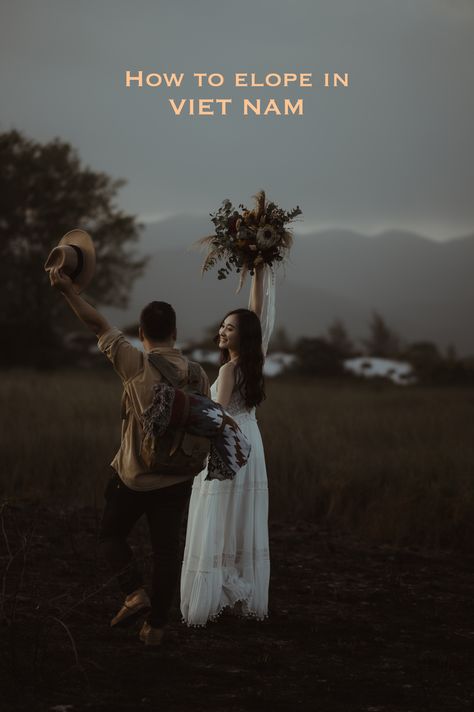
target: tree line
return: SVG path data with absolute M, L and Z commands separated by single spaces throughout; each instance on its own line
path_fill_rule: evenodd
M 139 238 L 140 226 L 135 216 L 126 214 L 117 207 L 116 196 L 125 181 L 117 180 L 83 165 L 76 151 L 68 144 L 57 138 L 41 145 L 15 130 L 0 134 L 0 294 L 2 305 L 0 316 L 0 332 L 3 344 L 0 353 L 0 365 L 55 366 L 63 360 L 63 330 L 72 317 L 48 287 L 48 277 L 43 268 L 46 257 L 62 236 L 73 227 L 80 227 L 93 233 L 97 256 L 97 272 L 87 294 L 95 304 L 125 306 L 134 280 L 142 273 L 146 261 L 136 256 L 134 248 Z
M 326 333 L 316 337 L 304 337 L 292 342 L 283 328 L 278 330 L 271 344 L 274 351 L 292 352 L 296 355 L 295 369 L 298 373 L 324 377 L 341 377 L 347 374 L 344 368 L 344 360 L 362 356 L 398 360 L 410 363 L 418 382 L 430 384 L 463 385 L 474 384 L 474 357 L 459 358 L 453 345 L 448 346 L 444 353 L 434 342 L 423 340 L 407 343 L 387 323 L 381 314 L 374 310 L 369 323 L 369 335 L 357 344 L 352 340 L 342 319 L 335 319 L 328 327 Z

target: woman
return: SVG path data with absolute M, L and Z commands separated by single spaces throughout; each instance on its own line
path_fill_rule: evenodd
M 184 621 L 189 625 L 202 625 L 218 616 L 226 606 L 244 617 L 266 618 L 268 611 L 268 591 L 270 567 L 268 537 L 268 486 L 263 446 L 254 410 L 264 397 L 262 368 L 265 354 L 273 324 L 273 301 L 274 287 L 273 276 L 269 269 L 260 266 L 253 276 L 249 309 L 237 309 L 226 315 L 219 330 L 218 341 L 222 362 L 218 377 L 212 388 L 212 398 L 221 404 L 237 422 L 252 446 L 249 460 L 233 480 L 217 481 L 206 480 L 206 470 L 195 478 L 190 503 L 181 584 L 181 609 Z M 261 318 L 264 305 L 265 317 L 265 329 L 262 337 Z M 265 305 L 264 300 L 264 280 L 269 284 L 265 286 Z

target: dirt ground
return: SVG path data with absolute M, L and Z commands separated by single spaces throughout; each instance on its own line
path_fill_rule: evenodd
M 27 504 L 3 507 L 1 519 L 2 595 L 0 606 L 1 656 L 0 707 L 5 710 L 53 710 L 57 712 L 143 710 L 233 712 L 252 710 L 340 712 L 458 712 L 474 709 L 474 591 L 473 556 L 445 551 L 434 553 L 405 548 L 396 550 L 357 541 L 348 534 L 309 524 L 270 525 L 272 566 L 270 616 L 265 622 L 244 621 L 225 614 L 206 628 L 186 628 L 176 608 L 166 641 L 160 650 L 145 648 L 137 638 L 138 627 L 114 632 L 108 625 L 122 599 L 97 556 L 96 540 L 100 513 L 92 509 L 57 511 Z M 149 565 L 146 530 L 138 526 L 132 544 Z

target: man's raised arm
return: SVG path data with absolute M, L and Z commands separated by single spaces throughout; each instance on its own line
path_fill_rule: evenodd
M 62 293 L 70 307 L 82 323 L 99 337 L 110 330 L 110 326 L 106 319 L 93 307 L 74 291 L 72 280 L 57 268 L 53 268 L 49 271 L 50 281 L 52 286 Z

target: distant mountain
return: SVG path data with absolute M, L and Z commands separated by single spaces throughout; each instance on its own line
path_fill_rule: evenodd
M 471 277 L 474 261 L 474 236 L 443 242 L 435 242 L 411 233 L 389 231 L 374 237 L 369 237 L 355 233 L 332 230 L 301 237 L 294 242 L 293 261 L 297 264 L 299 281 L 308 284 L 316 284 L 351 298 L 357 295 L 358 300 L 382 307 L 405 301 L 411 302 L 460 302 L 474 299 L 474 281 Z
M 345 230 L 326 230 L 314 234 L 296 235 L 290 263 L 279 272 L 277 302 L 277 326 L 283 326 L 291 337 L 320 335 L 335 318 L 342 318 L 355 341 L 365 336 L 372 311 L 377 310 L 406 341 L 432 340 L 444 349 L 452 342 L 462 354 L 474 353 L 474 332 L 470 327 L 474 305 L 474 281 L 471 276 L 474 264 L 474 235 L 439 243 L 412 233 L 393 230 L 371 237 Z M 128 310 L 105 309 L 107 316 L 119 325 L 135 322 L 142 305 L 155 298 L 171 302 L 177 310 L 181 340 L 197 338 L 211 325 L 216 323 L 229 309 L 247 305 L 248 285 L 236 296 L 237 276 L 218 282 L 215 271 L 200 277 L 200 267 L 203 257 L 197 250 L 189 249 L 196 240 L 210 233 L 212 228 L 208 216 L 179 215 L 147 226 L 141 239 L 139 252 L 152 255 L 145 276 L 135 285 Z

